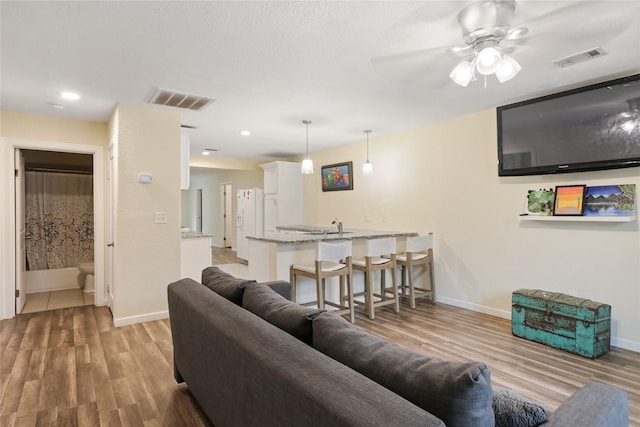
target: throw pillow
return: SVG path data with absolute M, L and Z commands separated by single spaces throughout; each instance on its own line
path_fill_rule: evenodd
M 222 296 L 240 306 L 241 306 L 245 286 L 255 283 L 257 282 L 254 280 L 250 280 L 237 278 L 223 271 L 217 267 L 208 267 L 202 271 L 202 283 L 207 287 Z
M 528 401 L 518 393 L 510 389 L 502 387 L 493 387 L 493 409 L 495 417 L 495 427 L 534 427 L 544 423 L 547 419 L 547 412 L 544 407 L 535 404 Z
M 244 308 L 268 322 L 297 338 L 309 345 L 312 345 L 312 323 L 311 318 L 319 311 L 316 309 L 308 308 L 287 300 L 268 286 L 263 284 L 255 284 L 245 288 L 242 303 Z
M 339 316 L 328 313 L 322 313 L 313 320 L 313 346 L 325 354 L 357 371 L 441 419 L 447 425 L 455 426 L 494 427 L 490 370 L 480 362 L 465 363 L 453 361 L 447 361 L 416 352 L 369 333 L 351 324 Z

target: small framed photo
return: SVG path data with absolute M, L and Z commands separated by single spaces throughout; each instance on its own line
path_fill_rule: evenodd
M 352 161 L 347 162 L 328 165 L 321 166 L 322 191 L 353 190 L 352 169 Z
M 555 195 L 555 201 L 553 215 L 556 216 L 583 216 L 583 210 L 585 191 L 586 185 L 573 185 L 571 186 L 556 186 Z

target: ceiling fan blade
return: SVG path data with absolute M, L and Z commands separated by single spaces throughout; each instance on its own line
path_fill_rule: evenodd
M 371 59 L 371 64 L 374 70 L 385 79 L 399 83 L 409 83 L 419 80 L 436 64 L 442 63 L 442 56 L 446 56 L 448 47 L 434 47 L 396 54 L 378 57 Z
M 455 65 L 457 56 L 469 54 L 464 48 L 456 50 L 452 47 L 462 41 L 460 30 L 455 17 L 462 7 L 460 2 L 447 1 L 428 2 L 428 7 L 422 6 L 395 23 L 381 36 L 379 44 L 375 54 L 371 60 L 372 68 L 384 79 L 397 83 L 404 84 L 422 79 L 436 67 L 440 67 L 444 64 Z

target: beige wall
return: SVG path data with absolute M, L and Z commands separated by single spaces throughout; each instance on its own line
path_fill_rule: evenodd
M 202 189 L 203 223 L 203 233 L 213 234 L 212 244 L 217 247 L 222 247 L 224 243 L 224 225 L 222 217 L 222 204 L 220 185 L 229 182 L 232 186 L 232 216 L 231 245 L 236 248 L 236 222 L 235 218 L 236 208 L 236 190 L 250 188 L 263 188 L 263 169 L 250 171 L 244 170 L 222 170 L 212 169 L 208 171 L 201 169 L 191 173 L 191 182 L 189 191 L 183 189 L 183 215 L 182 224 L 191 228 L 195 229 L 195 195 L 197 189 Z
M 2 137 L 7 137 L 36 140 L 52 141 L 77 144 L 85 144 L 106 146 L 108 139 L 107 124 L 103 122 L 77 120 L 50 116 L 30 114 L 10 111 L 0 111 L 0 131 Z
M 65 151 L 65 148 L 73 152 L 81 151 L 85 152 L 94 151 L 97 159 L 103 159 L 102 148 L 106 146 L 108 139 L 107 123 L 69 119 L 52 116 L 38 115 L 2 110 L 0 114 L 0 135 L 3 144 L 0 151 L 1 174 L 0 181 L 2 200 L 0 211 L 0 317 L 11 317 L 14 312 L 14 265 L 12 261 L 15 251 L 12 246 L 13 238 L 12 226 L 13 222 L 13 173 L 13 147 L 59 151 Z M 96 227 L 95 234 L 96 241 L 103 245 L 104 227 Z M 95 220 L 104 225 L 103 212 L 96 212 Z M 98 304 L 104 304 L 104 295 L 97 295 Z M 96 284 L 96 292 L 103 286 L 98 278 Z M 103 251 L 96 247 L 96 256 L 102 257 Z M 96 263 L 96 273 L 101 272 L 102 264 Z M 104 207 L 107 200 L 96 201 Z M 104 171 L 104 163 L 100 169 Z M 10 173 L 6 174 L 7 169 Z
M 118 325 L 165 317 L 167 313 L 166 285 L 180 278 L 180 116 L 177 112 L 122 105 L 117 106 L 110 125 L 117 151 L 115 237 L 115 255 L 113 309 L 114 323 Z M 154 223 L 155 212 L 166 212 L 167 224 Z M 139 173 L 153 175 L 153 183 L 143 184 L 138 182 Z
M 374 175 L 364 178 L 360 172 L 366 155 L 365 141 L 312 154 L 317 173 L 305 177 L 305 223 L 329 226 L 335 215 L 345 223 L 344 227 L 435 232 L 435 266 L 439 301 L 509 318 L 511 293 L 518 288 L 533 288 L 572 294 L 612 305 L 613 314 L 612 329 L 613 345 L 640 351 L 640 244 L 637 220 L 631 223 L 545 222 L 520 222 L 517 215 L 524 211 L 527 190 L 574 184 L 600 185 L 633 183 L 640 189 L 640 170 L 636 168 L 569 174 L 522 177 L 497 177 L 495 110 L 480 113 L 381 137 L 370 134 L 370 159 L 375 168 Z M 320 165 L 350 160 L 354 162 L 354 190 L 322 193 L 320 186 Z

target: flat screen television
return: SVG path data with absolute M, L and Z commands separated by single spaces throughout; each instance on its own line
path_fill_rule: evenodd
M 561 173 L 640 166 L 640 73 L 631 76 L 508 105 L 497 107 L 498 145 L 498 158 L 499 176 L 517 176 Z

